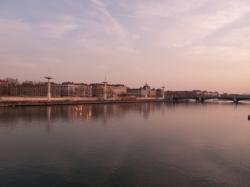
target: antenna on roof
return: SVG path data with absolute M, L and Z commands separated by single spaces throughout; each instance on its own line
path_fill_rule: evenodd
M 105 75 L 104 82 L 105 83 L 107 83 L 107 75 Z

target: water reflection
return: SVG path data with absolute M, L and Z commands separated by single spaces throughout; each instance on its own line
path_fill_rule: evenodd
M 29 123 L 37 121 L 42 122 L 46 122 L 51 125 L 54 122 L 58 120 L 75 121 L 81 121 L 102 120 L 103 124 L 106 124 L 110 118 L 114 117 L 118 118 L 121 116 L 126 115 L 127 112 L 135 112 L 144 117 L 145 119 L 149 117 L 149 115 L 157 110 L 161 110 L 163 103 L 157 103 L 159 104 L 151 103 L 145 103 L 143 104 L 119 104 L 97 105 L 86 105 L 64 106 L 59 106 L 37 107 L 27 107 L 5 108 L 0 108 L 0 124 L 9 128 L 13 128 L 21 122 L 24 124 L 23 122 Z
M 161 103 L 145 103 L 143 104 L 120 104 L 36 107 L 0 108 L 0 186 L 94 186 L 119 186 L 123 187 L 152 186 L 214 186 L 250 186 L 250 123 L 246 118 L 250 111 L 250 105 L 243 104 L 236 106 L 229 104 L 180 104 L 172 105 Z

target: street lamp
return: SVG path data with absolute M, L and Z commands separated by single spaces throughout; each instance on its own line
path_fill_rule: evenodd
M 165 87 L 163 85 L 162 90 L 162 99 L 165 99 Z
M 50 102 L 51 96 L 51 84 L 50 80 L 54 78 L 50 77 L 47 76 L 43 78 L 47 79 L 47 81 L 48 85 L 46 86 L 48 86 L 47 91 L 48 102 L 49 100 Z
M 103 82 L 104 86 L 103 93 L 104 91 L 103 95 L 103 99 L 106 100 L 107 100 L 107 82 L 105 82 L 107 81 Z

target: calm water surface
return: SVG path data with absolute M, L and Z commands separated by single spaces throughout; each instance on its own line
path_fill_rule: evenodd
M 124 104 L 42 107 L 12 108 L 0 108 L 0 187 L 14 186 L 57 187 L 69 186 L 94 187 L 147 187 L 212 186 L 241 186 L 239 187 L 250 186 L 250 122 L 246 119 L 250 111 L 250 104 L 235 105 L 231 104 L 182 104 L 172 105 L 160 103 L 146 104 Z

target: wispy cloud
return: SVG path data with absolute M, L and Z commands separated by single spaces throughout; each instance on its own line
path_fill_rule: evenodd
M 0 31 L 1 33 L 14 32 L 26 31 L 27 30 L 30 28 L 30 25 L 26 22 L 20 19 L 10 19 L 0 18 Z
M 101 14 L 101 18 L 103 15 L 104 21 L 103 19 L 104 23 L 102 23 L 106 26 L 105 29 L 107 31 L 111 33 L 119 36 L 123 38 L 126 38 L 128 33 L 126 31 L 122 25 L 109 11 L 105 6 L 105 5 L 102 1 L 98 0 L 91 0 L 93 4 L 94 4 Z
M 250 11 L 250 3 L 247 1 L 237 1 L 233 0 L 229 1 L 222 0 L 222 1 L 193 0 L 189 1 L 182 0 L 170 1 L 161 0 L 156 2 L 148 0 L 150 1 L 136 1 L 133 3 L 128 3 L 120 2 L 121 6 L 126 8 L 130 14 L 137 23 L 135 30 L 138 30 L 142 35 L 143 39 L 147 40 L 155 44 L 152 46 L 158 47 L 175 48 L 193 45 L 200 42 L 205 38 L 220 30 L 225 28 L 229 25 L 240 19 Z M 214 35 L 215 39 L 218 36 Z
M 54 37 L 58 38 L 62 37 L 66 34 L 78 29 L 79 27 L 80 29 L 80 24 L 76 22 L 75 18 L 71 16 L 62 16 L 62 17 L 56 20 L 54 20 L 51 22 L 43 23 L 40 25 L 39 26 L 43 33 L 50 37 Z

